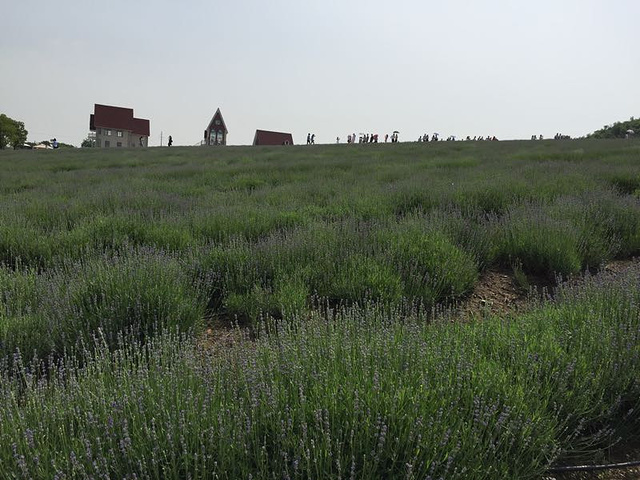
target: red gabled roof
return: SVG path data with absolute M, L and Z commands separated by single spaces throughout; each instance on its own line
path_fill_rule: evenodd
M 253 145 L 281 145 L 288 144 L 293 145 L 293 139 L 291 133 L 274 132 L 272 131 L 256 130 Z
M 131 131 L 138 135 L 150 136 L 150 122 L 148 119 L 144 119 L 132 118 L 132 126 Z
M 226 125 L 222 116 L 219 108 L 218 108 L 208 125 L 207 130 L 210 130 L 214 124 L 215 119 L 218 118 L 221 122 L 221 123 L 224 128 L 225 135 L 229 133 L 228 132 Z
M 94 130 L 98 127 L 103 128 L 110 128 L 115 129 L 128 130 L 138 135 L 150 136 L 150 122 L 146 119 L 138 119 L 133 117 L 133 109 L 127 108 L 95 104 L 94 107 L 94 114 L 90 115 L 90 130 Z

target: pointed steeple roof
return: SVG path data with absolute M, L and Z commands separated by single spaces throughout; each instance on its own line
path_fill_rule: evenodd
M 220 120 L 220 124 L 223 126 L 225 134 L 229 133 L 228 132 L 227 128 L 219 108 L 218 108 L 212 118 L 208 125 L 207 130 L 209 130 L 216 124 L 214 123 L 216 119 Z

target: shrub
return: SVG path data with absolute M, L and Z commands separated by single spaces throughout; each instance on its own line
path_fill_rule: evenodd
M 497 258 L 506 266 L 519 262 L 527 273 L 544 275 L 553 279 L 556 274 L 566 276 L 580 272 L 582 264 L 578 243 L 571 223 L 565 220 L 557 220 L 550 217 L 547 209 L 540 205 L 530 204 L 523 207 L 513 208 L 497 223 L 494 233 L 497 254 Z
M 403 293 L 403 284 L 399 275 L 390 265 L 379 262 L 377 259 L 360 254 L 353 254 L 341 262 L 336 264 L 330 274 L 328 284 L 317 290 L 318 295 L 328 298 L 333 303 L 345 302 L 349 303 L 360 302 L 371 299 L 387 304 L 394 304 L 400 301 Z
M 7 314 L 1 321 L 1 353 L 6 356 L 18 348 L 30 357 L 34 352 L 41 358 L 51 354 L 61 355 L 64 350 L 74 348 L 81 342 L 88 343 L 99 329 L 109 345 L 115 345 L 119 337 L 125 332 L 144 340 L 162 329 L 193 330 L 201 325 L 207 300 L 201 292 L 206 290 L 206 286 L 198 283 L 188 275 L 183 263 L 174 256 L 161 251 L 146 248 L 141 250 L 129 249 L 117 254 L 107 254 L 86 262 L 76 263 L 68 262 L 41 274 L 26 273 L 13 275 L 13 287 L 8 292 L 18 292 L 26 282 L 20 278 L 27 275 L 29 289 L 16 297 L 4 295 Z M 24 335 L 27 329 L 31 335 Z
M 411 220 L 407 223 L 401 224 L 394 230 L 381 233 L 378 241 L 386 245 L 391 264 L 398 270 L 403 282 L 405 295 L 409 300 L 417 299 L 430 307 L 446 299 L 454 299 L 468 293 L 474 286 L 478 273 L 476 264 L 472 256 L 453 244 L 445 234 L 415 220 Z

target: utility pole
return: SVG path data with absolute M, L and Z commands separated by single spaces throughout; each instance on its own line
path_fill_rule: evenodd
M 163 132 L 161 131 L 161 132 L 160 146 L 162 146 L 163 140 Z

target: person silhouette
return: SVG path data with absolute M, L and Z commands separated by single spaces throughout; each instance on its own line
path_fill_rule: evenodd
M 168 146 L 171 147 L 173 143 L 172 136 L 170 135 L 168 139 Z

